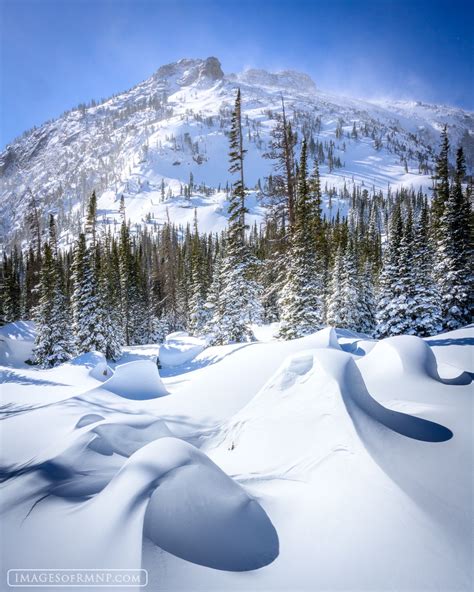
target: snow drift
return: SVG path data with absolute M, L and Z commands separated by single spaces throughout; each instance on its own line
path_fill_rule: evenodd
M 168 394 L 159 374 L 156 364 L 149 360 L 138 360 L 121 365 L 117 367 L 112 377 L 107 380 L 98 388 L 83 394 L 81 398 L 85 398 L 98 401 L 107 400 L 109 394 L 114 394 L 125 399 L 140 400 L 144 400 L 156 398 L 164 396 Z
M 4 539 L 3 568 L 27 567 L 107 567 L 148 569 L 150 589 L 223 591 L 325 590 L 472 590 L 472 548 L 472 385 L 466 381 L 473 328 L 424 341 L 416 338 L 393 338 L 378 342 L 337 330 L 338 344 L 331 329 L 290 342 L 269 341 L 270 330 L 263 331 L 265 342 L 207 348 L 191 359 L 186 355 L 161 379 L 155 365 L 157 346 L 139 346 L 127 350 L 111 378 L 100 383 L 88 373 L 98 364 L 79 365 L 73 361 L 50 371 L 24 367 L 12 341 L 14 364 L 4 368 L 1 474 L 3 482 L 0 509 Z M 169 342 L 179 356 L 193 345 L 188 335 L 174 334 Z
M 203 351 L 205 344 L 202 339 L 193 337 L 184 332 L 176 332 L 167 336 L 163 344 L 160 346 L 159 353 L 160 362 L 165 366 L 180 366 L 193 360 L 197 355 Z

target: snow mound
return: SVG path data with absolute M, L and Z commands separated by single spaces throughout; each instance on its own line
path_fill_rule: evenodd
M 111 378 L 104 382 L 101 388 L 127 399 L 139 400 L 152 399 L 167 395 L 168 392 L 159 375 L 157 367 L 154 363 L 149 360 L 140 360 L 124 364 L 117 367 L 114 374 Z
M 438 361 L 467 372 L 474 373 L 474 357 L 472 353 L 472 347 L 474 344 L 474 324 L 467 327 L 444 333 L 440 335 L 427 338 L 426 341 L 433 351 Z
M 113 374 L 112 369 L 107 365 L 107 361 L 103 353 L 96 351 L 92 351 L 79 355 L 66 363 L 76 366 L 83 366 L 89 369 L 89 376 L 101 382 L 107 381 Z
M 316 333 L 312 336 L 312 346 L 318 348 L 331 348 L 339 350 L 341 349 L 337 337 L 336 330 L 331 327 L 327 327 L 322 329 Z
M 260 568 L 272 562 L 280 552 L 277 532 L 262 507 L 204 454 L 189 444 L 174 438 L 163 438 L 144 447 L 131 457 L 120 473 L 133 472 L 133 478 L 125 481 L 126 486 L 136 488 L 134 496 L 140 495 L 140 483 L 153 483 L 155 488 L 146 513 L 144 533 L 150 540 L 163 549 L 188 561 L 216 569 L 231 571 L 246 571 Z M 118 474 L 117 481 L 123 481 Z M 119 495 L 124 493 L 120 488 Z
M 167 336 L 164 343 L 160 346 L 159 355 L 160 361 L 163 366 L 179 366 L 189 362 L 195 358 L 200 353 L 204 350 L 206 343 L 201 339 L 190 336 L 185 332 L 176 332 Z
M 424 340 L 418 337 L 403 335 L 389 338 L 379 341 L 363 359 L 357 361 L 358 365 L 374 376 L 378 375 L 385 378 L 399 376 L 425 378 L 440 380 L 438 372 L 436 359 L 431 349 Z
M 116 422 L 105 422 L 92 428 L 92 432 L 97 436 L 89 443 L 89 448 L 103 455 L 110 456 L 113 454 L 118 454 L 125 457 L 129 457 L 142 447 L 160 438 L 169 437 L 173 436 L 165 421 L 159 419 L 143 426 L 134 426 L 124 422 L 120 424 Z
M 253 399 L 221 428 L 218 445 L 215 449 L 216 458 L 225 463 L 229 453 L 246 459 L 246 464 L 252 466 L 252 472 L 281 476 L 302 472 L 307 475 L 309 469 L 335 454 L 348 453 L 357 447 L 356 442 L 375 441 L 377 447 L 382 446 L 387 432 L 393 432 L 413 440 L 428 442 L 442 442 L 450 439 L 453 435 L 450 430 L 434 422 L 386 408 L 378 402 L 369 394 L 362 376 L 351 354 L 333 349 L 318 348 L 301 352 L 288 358 L 281 367 Z
M 300 352 L 290 356 L 286 359 L 281 368 L 270 380 L 266 388 L 275 388 L 281 391 L 288 389 L 296 383 L 304 381 L 313 366 L 313 353 L 309 351 L 307 352 Z
M 316 359 L 322 370 L 337 380 L 344 403 L 357 428 L 361 423 L 358 414 L 362 412 L 378 423 L 393 431 L 410 438 L 428 442 L 442 442 L 450 439 L 453 435 L 449 429 L 434 422 L 386 408 L 375 400 L 369 393 L 361 373 L 354 360 L 346 354 L 336 355 L 332 352 L 324 352 L 318 352 Z

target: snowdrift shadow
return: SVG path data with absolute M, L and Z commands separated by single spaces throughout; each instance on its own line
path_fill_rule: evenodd
M 191 445 L 175 438 L 164 438 L 139 451 L 129 462 L 138 455 L 153 454 L 153 463 L 172 463 L 160 476 L 145 515 L 144 535 L 161 548 L 187 561 L 215 569 L 240 572 L 258 569 L 272 562 L 279 555 L 279 541 L 277 533 L 270 519 L 259 503 L 246 492 L 203 453 Z
M 347 410 L 354 422 L 356 421 L 354 414 L 356 409 L 360 410 L 387 428 L 404 436 L 417 440 L 428 442 L 445 442 L 453 437 L 452 431 L 441 425 L 425 419 L 388 409 L 376 401 L 368 392 L 362 374 L 352 359 L 345 365 L 343 382 L 341 386 L 342 397 Z
M 2 370 L 0 373 L 0 384 L 7 383 L 15 383 L 23 385 L 50 386 L 69 386 L 66 384 L 62 383 L 43 379 L 39 378 L 35 378 L 22 375 L 17 372 L 9 370 Z
M 456 338 L 434 339 L 430 339 L 426 341 L 429 346 L 448 346 L 452 345 L 463 346 L 474 346 L 474 338 L 464 337 L 466 338 Z

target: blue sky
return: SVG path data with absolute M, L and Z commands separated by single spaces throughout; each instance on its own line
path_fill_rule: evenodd
M 247 67 L 274 69 L 294 68 L 307 72 L 321 89 L 368 98 L 413 98 L 474 108 L 473 36 L 470 28 L 474 19 L 474 3 L 461 0 L 311 0 L 219 0 L 1 0 L 1 113 L 0 126 L 2 146 L 24 131 L 82 102 L 107 96 L 130 87 L 147 77 L 162 64 L 184 57 L 218 56 L 225 72 L 239 71 Z

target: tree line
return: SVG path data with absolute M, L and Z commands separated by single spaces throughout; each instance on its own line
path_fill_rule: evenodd
M 0 321 L 4 323 L 33 317 L 37 331 L 33 363 L 50 368 L 80 353 L 96 350 L 115 361 L 125 345 L 159 343 L 172 330 L 185 329 L 196 335 L 206 335 L 210 345 L 254 340 L 252 324 L 280 321 L 279 337 L 287 340 L 307 335 L 328 324 L 379 337 L 406 334 L 427 336 L 469 324 L 472 310 L 472 188 L 467 182 L 463 151 L 459 147 L 454 170 L 450 167 L 448 129 L 443 130 L 435 169 L 432 201 L 420 191 L 403 189 L 371 197 L 366 189 L 354 188 L 347 216 L 325 217 L 322 213 L 323 196 L 317 159 L 310 163 L 308 142 L 304 135 L 300 142 L 286 114 L 283 102 L 265 157 L 275 162 L 271 178 L 265 185 L 266 221 L 261 227 L 247 225 L 245 170 L 245 138 L 242 129 L 241 96 L 238 91 L 231 119 L 229 138 L 229 169 L 234 181 L 229 192 L 228 226 L 220 235 L 200 232 L 197 219 L 184 228 L 168 222 L 152 233 L 145 227 L 132 229 L 122 202 L 120 234 L 98 224 L 96 193 L 89 198 L 84 224 L 72 248 L 60 248 L 55 219 L 51 214 L 46 234 L 39 229 L 38 215 L 30 217 L 34 239 L 25 252 L 17 246 L 4 256 L 1 277 Z

